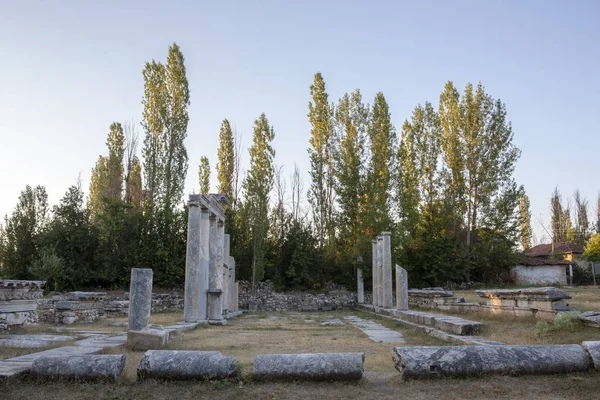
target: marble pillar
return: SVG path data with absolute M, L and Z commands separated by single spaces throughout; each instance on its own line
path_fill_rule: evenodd
M 223 243 L 223 291 L 222 300 L 223 314 L 225 315 L 231 311 L 230 305 L 230 301 L 232 288 L 230 282 L 230 267 L 229 263 L 230 255 L 230 234 L 224 234 L 223 237 L 224 238 Z
M 144 268 L 132 268 L 131 273 L 131 277 L 129 297 L 128 326 L 128 330 L 132 330 L 139 331 L 144 329 L 148 326 L 150 318 L 151 310 L 153 275 L 152 269 Z
M 389 309 L 393 308 L 393 279 L 392 268 L 391 245 L 391 232 L 382 232 L 383 241 L 382 244 L 383 252 L 382 256 L 383 282 L 383 303 L 382 307 Z
M 357 303 L 359 304 L 363 304 L 364 302 L 364 289 L 363 272 L 361 268 L 357 269 Z
M 208 316 L 209 322 L 217 322 L 223 320 L 222 311 L 223 273 L 222 275 L 223 255 L 223 230 L 224 228 L 223 221 L 219 220 L 215 215 L 211 215 L 210 222 L 209 265 L 209 279 L 208 302 Z
M 379 308 L 384 306 L 384 286 L 383 263 L 383 258 L 384 254 L 383 247 L 383 236 L 377 236 L 377 262 L 378 284 L 378 304 Z
M 403 268 L 396 264 L 396 308 L 402 311 L 408 311 L 408 282 L 407 271 Z
M 377 307 L 378 293 L 378 284 L 377 261 L 377 240 L 372 240 L 372 305 Z
M 201 240 L 200 238 L 201 234 L 201 210 L 199 201 L 194 200 L 192 195 L 188 204 L 188 224 L 185 281 L 184 306 L 184 318 L 185 322 L 198 322 L 200 315 L 200 288 L 200 283 L 202 279 L 201 268 L 201 258 L 200 254 Z
M 229 259 L 229 269 L 230 273 L 229 278 L 229 284 L 231 288 L 229 299 L 229 303 L 230 311 L 237 311 L 236 304 L 237 304 L 235 286 L 236 286 L 235 277 L 236 269 L 236 265 L 234 257 L 230 256 Z

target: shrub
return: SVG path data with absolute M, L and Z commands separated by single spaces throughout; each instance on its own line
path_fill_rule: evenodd
M 546 334 L 550 332 L 563 331 L 572 331 L 579 322 L 578 320 L 579 312 L 571 311 L 571 312 L 558 313 L 552 321 L 541 321 L 536 324 L 536 334 L 539 336 Z

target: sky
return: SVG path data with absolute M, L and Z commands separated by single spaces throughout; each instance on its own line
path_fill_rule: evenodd
M 151 60 L 165 61 L 169 45 L 176 41 L 184 53 L 191 94 L 190 119 L 186 144 L 190 160 L 185 195 L 199 189 L 197 170 L 200 157 L 206 155 L 212 164 L 215 189 L 218 134 L 222 119 L 227 118 L 242 136 L 243 164 L 247 165 L 253 122 L 264 111 L 275 130 L 276 163 L 284 166 L 284 176 L 291 173 L 295 162 L 304 174 L 304 188 L 309 186 L 308 144 L 310 128 L 307 117 L 311 81 L 317 71 L 323 74 L 331 101 L 359 87 L 365 101 L 372 103 L 375 93 L 382 90 L 389 104 L 393 122 L 398 132 L 417 104 L 429 101 L 437 106 L 444 84 L 451 79 L 461 92 L 468 82 L 482 82 L 489 94 L 505 102 L 516 145 L 523 151 L 515 172 L 516 181 L 524 186 L 531 200 L 533 229 L 539 240 L 546 234 L 540 222 L 548 226 L 550 194 L 557 184 L 565 199 L 577 189 L 595 205 L 600 186 L 600 134 L 597 121 L 600 111 L 600 1 L 357 1 L 131 1 L 22 1 L 0 0 L 0 203 L 0 216 L 12 212 L 24 185 L 45 185 L 53 206 L 79 178 L 87 193 L 91 171 L 99 155 L 106 153 L 105 140 L 112 121 L 134 121 L 142 138 L 141 125 L 144 63 Z

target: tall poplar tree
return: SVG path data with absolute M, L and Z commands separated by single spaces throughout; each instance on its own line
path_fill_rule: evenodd
M 167 93 L 165 82 L 166 72 L 163 64 L 153 60 L 146 63 L 143 73 L 144 82 L 143 117 L 142 124 L 145 134 L 142 151 L 145 195 L 144 200 L 145 208 L 149 218 L 156 212 L 160 200 L 164 170 L 163 155 L 165 147 L 164 140 Z
M 123 170 L 124 150 L 125 139 L 122 125 L 117 122 L 113 122 L 110 126 L 106 143 L 108 150 L 107 170 L 108 178 L 107 197 L 112 200 L 118 200 L 122 199 L 123 181 L 124 181 Z
M 234 192 L 233 187 L 234 183 L 235 161 L 236 156 L 235 151 L 235 143 L 233 133 L 229 121 L 224 119 L 220 128 L 217 169 L 218 187 L 218 192 L 225 194 L 233 201 Z
M 420 190 L 419 192 L 420 172 L 418 167 L 417 138 L 415 134 L 416 130 L 409 121 L 405 121 L 403 125 L 398 151 L 397 194 L 400 237 L 403 241 L 411 237 L 415 234 L 419 219 Z
M 341 208 L 338 222 L 338 226 L 343 246 L 343 253 L 354 265 L 360 253 L 362 233 L 361 204 L 364 200 L 365 186 L 365 170 L 363 166 L 365 159 L 365 141 L 368 122 L 369 106 L 362 103 L 362 96 L 358 88 L 351 95 L 345 94 L 339 101 L 335 113 L 337 132 L 336 137 L 335 170 L 337 199 Z
M 202 156 L 200 160 L 199 169 L 199 174 L 200 194 L 208 194 L 210 191 L 210 174 L 211 174 L 209 161 L 206 156 Z
M 269 212 L 269 195 L 273 186 L 274 172 L 274 162 L 275 152 L 271 144 L 275 136 L 274 130 L 269 124 L 267 117 L 264 113 L 254 123 L 253 141 L 249 150 L 250 156 L 250 168 L 244 182 L 245 204 L 251 236 L 252 258 L 252 286 L 254 294 L 257 283 L 264 277 L 266 247 L 269 224 L 268 218 Z
M 457 195 L 456 199 L 462 206 L 458 209 L 464 212 L 463 219 L 466 224 L 466 245 L 470 246 L 472 233 L 479 228 L 479 217 L 487 217 L 483 214 L 496 199 L 502 197 L 504 190 L 510 191 L 515 165 L 521 151 L 512 144 L 513 135 L 511 125 L 506 119 L 506 106 L 499 100 L 495 100 L 485 92 L 481 82 L 475 90 L 470 82 L 466 87 L 464 95 L 459 100 L 458 93 L 451 82 L 448 83 L 440 99 L 440 113 L 446 164 L 451 171 L 452 192 Z
M 174 43 L 169 49 L 165 71 L 166 110 L 164 124 L 165 128 L 163 141 L 165 153 L 163 155 L 164 177 L 163 196 L 163 208 L 168 215 L 182 199 L 188 164 L 188 156 L 184 141 L 187 136 L 187 130 L 189 119 L 188 108 L 190 104 L 190 92 L 187 77 L 184 57 L 178 45 Z
M 95 166 L 92 170 L 92 174 L 90 182 L 88 205 L 91 220 L 96 220 L 97 216 L 102 212 L 104 201 L 107 197 L 107 192 L 109 180 L 108 158 L 104 156 L 99 156 Z
M 378 92 L 375 97 L 372 109 L 368 131 L 368 136 L 370 140 L 370 168 L 368 174 L 369 185 L 367 194 L 368 198 L 367 202 L 371 211 L 370 219 L 371 223 L 367 235 L 373 237 L 382 231 L 390 228 L 391 221 L 390 210 L 391 205 L 392 173 L 394 166 L 396 137 L 394 128 L 391 122 L 391 116 L 387 102 L 382 92 Z
M 313 218 L 320 249 L 323 250 L 326 244 L 330 247 L 334 243 L 333 222 L 334 181 L 333 168 L 333 138 L 332 107 L 328 102 L 328 96 L 322 74 L 317 72 L 314 76 L 314 82 L 310 87 L 310 91 L 312 100 L 309 104 L 309 111 L 308 116 L 311 127 L 310 147 L 308 151 L 311 165 L 311 184 L 308 197 L 313 209 Z
M 521 187 L 519 193 L 519 212 L 520 226 L 521 244 L 524 251 L 530 248 L 532 244 L 532 235 L 531 218 L 530 203 L 529 198 L 525 192 L 523 187 Z
M 552 194 L 550 203 L 552 236 L 552 240 L 553 244 L 557 244 L 566 240 L 566 233 L 564 229 L 564 214 L 560 192 L 558 191 L 558 187 L 556 187 Z

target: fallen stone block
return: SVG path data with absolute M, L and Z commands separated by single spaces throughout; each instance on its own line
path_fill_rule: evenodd
M 593 311 L 589 311 L 583 313 L 578 316 L 578 319 L 587 326 L 598 328 L 600 328 L 600 312 Z
M 580 345 L 528 345 L 524 346 L 508 345 L 494 345 L 492 346 L 447 346 L 442 347 L 434 346 L 397 347 L 392 350 L 392 358 L 396 368 L 404 379 L 412 378 L 416 379 L 425 378 L 474 376 L 486 374 L 509 374 L 513 375 L 532 374 L 564 373 L 586 371 L 590 366 L 588 355 Z
M 127 346 L 135 350 L 144 350 L 159 349 L 168 343 L 169 335 L 169 331 L 161 329 L 148 328 L 146 329 L 137 331 L 133 330 L 129 330 L 127 333 Z
M 600 370 L 600 341 L 584 341 L 582 344 L 583 348 L 587 351 L 591 358 L 593 362 L 594 367 L 596 370 Z
M 365 354 L 361 352 L 357 353 L 326 353 L 304 354 L 283 354 L 259 355 L 255 357 L 253 371 L 253 379 L 260 380 L 269 380 L 273 381 L 286 380 L 329 381 L 349 381 L 360 380 L 364 371 L 364 360 Z
M 62 377 L 71 379 L 86 380 L 111 380 L 116 381 L 124 368 L 126 359 L 124 355 L 81 355 L 79 356 L 41 357 L 33 361 L 30 372 L 33 376 L 51 378 L 55 378 Z
M 237 372 L 235 358 L 230 356 L 222 356 L 221 352 L 213 351 L 185 351 L 163 350 L 149 350 L 144 355 L 137 369 L 137 376 L 141 379 L 159 379 L 178 380 L 201 379 L 222 379 L 235 376 Z

